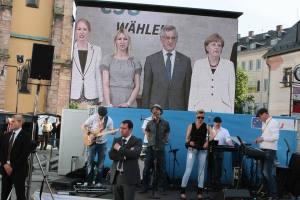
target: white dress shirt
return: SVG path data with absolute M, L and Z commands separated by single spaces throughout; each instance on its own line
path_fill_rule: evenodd
M 262 128 L 262 136 L 264 140 L 261 142 L 260 143 L 260 147 L 261 149 L 278 150 L 277 144 L 278 142 L 279 137 L 279 133 L 280 127 L 278 122 L 271 117 L 269 117 L 266 121 L 266 122 Z

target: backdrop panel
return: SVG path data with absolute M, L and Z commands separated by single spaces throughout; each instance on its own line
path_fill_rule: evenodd
M 177 158 L 179 162 L 180 166 L 176 166 L 175 178 L 182 178 L 185 169 L 186 161 L 186 155 L 187 151 L 184 145 L 185 143 L 185 137 L 188 125 L 195 121 L 195 112 L 187 111 L 173 111 L 165 110 L 162 116 L 165 120 L 169 121 L 171 129 L 170 136 L 170 143 L 173 149 L 180 149 L 177 153 Z M 213 118 L 217 116 L 222 117 L 222 127 L 227 128 L 231 136 L 239 136 L 246 142 L 252 144 L 253 147 L 259 148 L 259 146 L 254 144 L 254 140 L 262 134 L 261 126 L 253 126 L 253 115 L 232 114 L 216 113 L 206 113 L 204 121 L 206 124 L 209 116 L 212 124 Z M 67 155 L 66 161 L 69 166 L 70 164 L 71 156 L 74 155 L 74 151 L 78 151 L 79 156 L 82 152 L 83 140 L 83 133 L 80 128 L 85 121 L 84 116 L 88 117 L 88 112 L 79 111 L 81 120 L 77 120 L 76 111 L 72 111 L 72 109 L 63 109 L 62 134 L 62 141 L 65 150 L 69 148 L 73 149 L 72 155 Z M 143 122 L 141 119 L 148 118 L 151 114 L 149 109 L 117 108 L 108 108 L 108 114 L 113 120 L 114 124 L 114 128 L 118 128 L 123 120 L 128 119 L 132 120 L 134 125 L 133 134 L 134 135 L 143 139 L 144 135 L 141 128 Z M 286 153 L 287 147 L 284 141 L 286 139 L 294 152 L 296 151 L 296 133 L 295 129 L 296 125 L 296 117 L 288 117 L 274 116 L 275 119 L 284 124 L 282 127 L 290 127 L 280 129 L 280 138 L 278 144 L 278 149 L 277 156 L 281 166 L 286 164 Z M 224 163 L 229 181 L 231 182 L 232 178 L 232 158 L 231 153 L 225 153 Z M 172 179 L 173 160 L 173 154 L 169 153 L 169 146 L 166 146 L 167 172 Z M 120 137 L 119 131 L 115 136 L 109 135 L 107 145 L 110 150 L 114 137 Z M 195 165 L 190 180 L 197 180 L 197 168 Z M 105 167 L 111 167 L 112 162 L 108 157 L 108 152 L 105 161 Z M 67 153 L 61 147 L 60 151 L 60 155 Z M 69 111 L 71 110 L 70 114 L 65 116 L 64 113 Z M 294 126 L 288 126 L 288 124 L 294 124 Z M 59 160 L 63 163 L 63 158 Z M 225 178 L 223 174 L 223 182 Z

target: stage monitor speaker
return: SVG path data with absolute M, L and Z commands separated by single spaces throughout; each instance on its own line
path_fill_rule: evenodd
M 34 79 L 45 80 L 51 80 L 52 75 L 53 61 L 54 50 L 54 46 L 50 45 L 46 45 L 34 43 L 33 46 L 31 61 L 31 65 L 30 78 Z
M 250 190 L 238 189 L 225 189 L 215 194 L 215 197 L 214 195 L 213 200 L 250 200 L 251 198 L 249 191 Z

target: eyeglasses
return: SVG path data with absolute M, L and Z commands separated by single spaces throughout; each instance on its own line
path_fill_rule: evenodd
M 177 40 L 177 37 L 170 37 L 162 36 L 162 38 L 164 38 L 166 40 L 170 40 L 174 41 Z
M 206 117 L 203 117 L 197 116 L 197 119 L 204 119 Z

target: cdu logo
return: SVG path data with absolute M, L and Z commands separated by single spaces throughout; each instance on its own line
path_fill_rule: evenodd
M 112 12 L 117 15 L 122 15 L 126 10 L 130 16 L 135 16 L 139 14 L 141 12 L 138 10 L 134 10 L 136 11 L 131 10 L 119 9 L 112 9 L 114 10 L 106 8 L 101 8 L 101 11 L 105 14 L 110 14 Z

